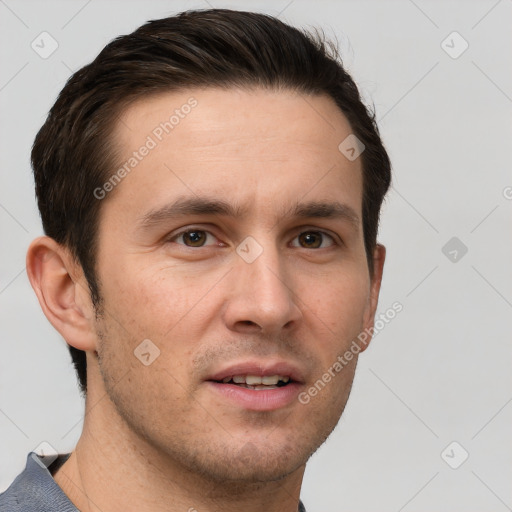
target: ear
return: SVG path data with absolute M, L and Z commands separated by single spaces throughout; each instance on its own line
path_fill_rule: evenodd
M 62 336 L 68 344 L 80 350 L 87 351 L 96 350 L 96 332 L 94 328 L 95 313 L 87 283 L 80 265 L 75 262 L 68 249 L 59 244 L 52 238 L 44 236 L 36 239 L 31 243 L 27 251 L 26 264 L 27 274 L 44 313 L 50 322 Z
M 361 352 L 363 352 L 368 346 L 372 338 L 374 327 L 374 321 L 377 308 L 383 273 L 384 264 L 386 255 L 386 247 L 380 244 L 377 244 L 374 251 L 373 258 L 373 269 L 374 267 L 373 277 L 370 283 L 370 292 L 367 306 L 365 311 L 363 323 L 363 333 L 367 334 L 365 341 L 361 343 Z

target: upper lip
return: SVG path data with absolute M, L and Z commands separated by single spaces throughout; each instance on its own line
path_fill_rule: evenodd
M 246 361 L 242 362 L 234 363 L 225 366 L 208 377 L 206 380 L 215 381 L 221 381 L 226 378 L 238 375 L 271 376 L 275 375 L 286 376 L 292 381 L 301 383 L 304 379 L 303 373 L 298 366 L 286 361 Z

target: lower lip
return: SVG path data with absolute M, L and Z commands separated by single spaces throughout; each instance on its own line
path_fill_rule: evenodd
M 231 384 L 220 383 L 212 381 L 207 381 L 211 389 L 235 405 L 249 410 L 260 411 L 266 411 L 275 410 L 286 406 L 296 400 L 302 385 L 295 382 L 290 383 L 285 386 L 267 390 L 254 390 Z

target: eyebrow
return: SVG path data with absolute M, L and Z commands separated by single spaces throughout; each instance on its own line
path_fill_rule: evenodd
M 138 218 L 137 225 L 140 229 L 148 229 L 165 222 L 183 217 L 195 215 L 211 215 L 238 218 L 244 218 L 248 212 L 248 207 L 240 204 L 231 204 L 221 199 L 196 196 L 194 197 L 180 197 L 171 204 L 149 211 Z M 285 211 L 280 217 L 285 218 L 315 218 L 338 219 L 348 221 L 355 229 L 359 227 L 359 217 L 353 208 L 338 201 L 328 202 L 318 201 L 302 202 L 297 202 Z

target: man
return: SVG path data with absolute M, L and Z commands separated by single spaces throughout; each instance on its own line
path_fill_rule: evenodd
M 327 43 L 263 14 L 214 9 L 186 13 L 149 23 L 107 45 L 94 62 L 75 73 L 63 89 L 35 141 L 32 156 L 38 202 L 46 235 L 33 241 L 27 253 L 27 272 L 45 315 L 68 343 L 86 403 L 83 431 L 75 450 L 54 460 L 29 453 L 25 470 L 0 498 L 0 510 L 163 511 L 304 511 L 299 495 L 306 462 L 336 426 L 348 400 L 359 353 L 369 345 L 367 337 L 350 358 L 343 355 L 373 327 L 386 249 L 376 242 L 380 208 L 390 182 L 390 163 L 373 118 L 360 100 L 358 90 Z

